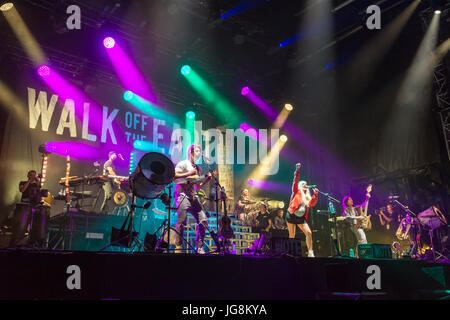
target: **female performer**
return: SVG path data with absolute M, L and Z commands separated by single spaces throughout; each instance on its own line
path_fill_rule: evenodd
M 311 197 L 306 181 L 299 181 L 300 177 L 300 171 L 301 163 L 296 163 L 296 170 L 294 174 L 294 179 L 292 189 L 292 193 L 288 210 L 289 214 L 287 219 L 287 223 L 289 235 L 289 238 L 295 238 L 296 224 L 306 236 L 306 242 L 308 250 L 308 257 L 314 257 L 313 249 L 312 234 L 307 222 L 309 208 L 315 206 L 318 200 L 318 190 L 314 188 L 314 193 Z

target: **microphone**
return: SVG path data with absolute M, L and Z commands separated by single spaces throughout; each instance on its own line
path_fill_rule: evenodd
M 210 159 L 209 158 L 204 156 L 204 153 L 203 150 L 201 155 L 203 159 L 207 162 L 210 162 Z
M 400 198 L 400 196 L 389 196 L 388 198 L 389 200 L 396 199 Z
M 304 187 L 309 188 L 315 188 L 318 186 L 316 185 L 307 185 Z
M 120 154 L 118 154 L 118 157 L 122 160 L 124 160 L 123 156 Z

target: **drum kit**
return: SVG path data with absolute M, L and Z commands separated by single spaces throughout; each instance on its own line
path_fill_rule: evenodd
M 238 212 L 239 216 L 239 221 L 245 226 L 255 226 L 256 222 L 257 211 L 255 206 L 256 202 L 257 201 L 245 200 L 240 200 L 240 201 L 244 206 L 243 212 Z
M 401 203 L 400 205 L 406 212 L 405 217 L 401 220 L 399 225 L 395 234 L 399 241 L 404 241 L 409 240 L 411 247 L 410 254 L 418 258 L 425 258 L 427 251 L 431 251 L 433 261 L 442 258 L 447 258 L 441 253 L 436 250 L 433 241 L 433 235 L 436 230 L 441 227 L 447 225 L 447 221 L 444 215 L 436 206 L 432 206 L 416 215 L 404 206 Z M 399 252 L 401 247 L 399 242 L 395 241 L 392 245 L 394 251 Z M 428 230 L 429 239 L 426 238 L 426 234 L 421 232 Z M 394 201 L 398 203 L 400 203 L 396 200 Z M 427 240 L 429 244 L 426 245 Z

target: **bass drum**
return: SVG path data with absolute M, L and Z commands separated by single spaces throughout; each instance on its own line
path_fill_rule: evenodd
M 168 184 L 172 182 L 175 175 L 175 167 L 171 160 L 163 154 L 154 152 L 151 152 L 144 155 L 139 162 L 137 168 L 130 177 L 130 186 L 133 193 L 138 197 L 145 199 L 153 199 L 158 198 Z
M 119 207 L 123 207 L 127 206 L 129 200 L 129 196 L 128 195 L 125 191 L 121 190 L 118 190 L 114 192 L 113 197 L 112 197 L 115 204 Z

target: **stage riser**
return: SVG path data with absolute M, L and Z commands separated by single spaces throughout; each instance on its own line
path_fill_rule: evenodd
M 50 253 L 3 251 L 0 254 L 2 280 L 0 291 L 0 299 L 190 299 L 316 299 L 335 292 L 367 292 L 385 293 L 384 297 L 403 299 L 423 298 L 423 291 L 442 290 L 449 289 L 450 277 L 450 269 L 448 264 L 434 265 L 413 261 L 333 259 L 318 258 L 314 259 L 285 257 L 277 258 L 230 256 L 159 255 L 80 252 Z M 70 290 L 66 288 L 67 268 L 72 265 L 80 266 L 81 273 L 81 290 Z M 381 276 L 381 290 L 369 290 L 365 284 L 369 276 L 366 269 L 371 265 L 380 266 Z M 444 277 L 445 285 L 440 284 L 422 271 L 423 267 L 437 267 Z

